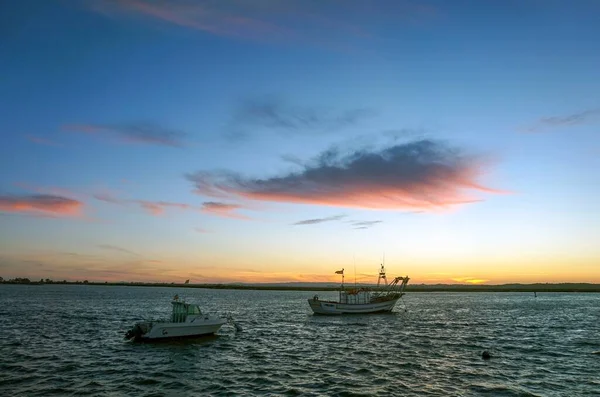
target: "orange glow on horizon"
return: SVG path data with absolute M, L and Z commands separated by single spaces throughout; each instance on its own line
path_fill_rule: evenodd
M 144 255 L 128 252 L 117 247 L 108 250 L 100 246 L 94 250 L 86 253 L 76 253 L 47 250 L 11 255 L 7 253 L 4 257 L 5 266 L 0 275 L 5 278 L 11 277 L 27 277 L 33 280 L 43 278 L 73 280 L 143 282 L 183 282 L 188 279 L 197 284 L 208 283 L 327 283 L 337 285 L 341 284 L 341 276 L 334 272 L 345 266 L 345 284 L 354 284 L 355 276 L 345 261 L 332 260 L 326 257 L 298 258 L 284 263 L 280 257 L 260 254 L 244 253 L 233 255 L 221 254 L 217 256 L 179 257 L 148 253 Z M 594 257 L 586 258 L 532 258 L 519 262 L 507 258 L 490 260 L 481 260 L 425 261 L 407 260 L 405 264 L 386 263 L 388 282 L 397 276 L 410 276 L 409 285 L 424 284 L 465 284 L 478 285 L 550 283 L 600 283 L 600 270 Z M 356 282 L 363 284 L 377 284 L 377 273 L 373 267 L 359 264 L 356 271 Z M 321 263 L 328 263 L 326 269 Z
M 119 282 L 147 282 L 182 283 L 189 278 L 192 284 L 226 284 L 243 283 L 247 284 L 278 283 L 325 283 L 337 285 L 341 284 L 341 276 L 334 274 L 304 273 L 285 272 L 271 273 L 240 271 L 230 271 L 223 269 L 226 275 L 220 272 L 210 271 L 200 268 L 179 269 L 175 270 L 160 261 L 149 260 L 145 265 L 126 271 L 124 266 L 95 266 L 87 270 L 70 271 L 66 266 L 54 271 L 41 271 L 34 269 L 18 272 L 14 277 L 28 277 L 33 280 L 41 278 L 48 278 L 56 280 L 81 280 Z M 600 283 L 600 274 L 550 275 L 543 277 L 512 277 L 508 275 L 497 277 L 480 278 L 470 277 L 449 277 L 432 279 L 426 275 L 408 273 L 410 280 L 409 285 L 425 284 L 486 285 L 552 283 Z M 356 281 L 360 284 L 377 284 L 377 274 L 370 277 L 357 277 Z M 350 285 L 354 283 L 354 277 L 348 274 L 345 278 L 345 284 Z M 401 274 L 392 274 L 388 273 L 388 281 Z

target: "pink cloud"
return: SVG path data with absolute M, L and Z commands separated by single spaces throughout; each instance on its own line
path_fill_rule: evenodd
M 142 208 L 148 211 L 153 215 L 160 215 L 164 213 L 166 209 L 171 208 L 183 210 L 194 210 L 195 208 L 187 204 L 170 202 L 159 201 L 155 202 L 140 200 L 134 200 L 130 202 L 139 204 Z
M 18 213 L 27 213 L 37 215 L 64 216 L 76 216 L 80 215 L 84 204 L 80 201 L 61 196 L 45 194 L 36 194 L 34 195 L 4 195 L 0 196 L 0 211 Z

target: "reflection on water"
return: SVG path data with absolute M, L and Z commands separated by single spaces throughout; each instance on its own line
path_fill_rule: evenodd
M 589 395 L 600 392 L 600 356 L 592 354 L 600 349 L 600 294 L 538 294 L 537 298 L 525 293 L 413 293 L 404 297 L 408 312 L 401 304 L 390 314 L 342 316 L 313 316 L 306 301 L 315 292 L 216 290 L 134 287 L 77 286 L 23 286 L 1 285 L 0 293 L 0 395 L 93 394 L 134 394 L 138 395 L 199 394 L 405 395 L 476 395 L 487 393 L 494 395 Z M 136 344 L 122 340 L 124 333 L 134 322 L 146 319 L 169 318 L 170 298 L 176 293 L 190 301 L 198 302 L 206 312 L 231 313 L 244 329 L 238 333 L 231 324 L 225 324 L 216 336 L 153 344 Z M 482 350 L 489 350 L 493 357 L 488 362 L 481 359 Z M 335 293 L 319 293 L 323 299 L 335 298 Z

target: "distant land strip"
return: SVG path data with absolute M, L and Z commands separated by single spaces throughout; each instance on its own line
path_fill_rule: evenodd
M 194 288 L 236 290 L 263 290 L 286 291 L 338 291 L 341 285 L 330 283 L 259 283 L 255 284 L 245 283 L 218 283 L 213 284 L 159 283 L 137 282 L 110 282 L 80 281 L 55 281 L 49 280 L 31 281 L 27 279 L 0 280 L 0 284 L 35 285 L 35 286 L 54 285 L 117 286 L 153 287 Z M 512 284 L 490 285 L 446 284 L 415 284 L 406 286 L 405 292 L 596 292 L 600 292 L 600 284 L 584 283 L 536 283 L 534 284 Z M 355 284 L 345 284 L 345 289 L 360 288 L 368 288 L 376 291 L 378 286 L 370 284 Z M 386 289 L 384 286 L 378 289 Z

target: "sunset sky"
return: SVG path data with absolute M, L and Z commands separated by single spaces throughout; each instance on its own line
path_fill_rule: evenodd
M 374 283 L 383 254 L 389 276 L 409 275 L 412 283 L 600 282 L 600 2 L 539 0 L 506 1 L 218 0 L 195 1 L 127 0 L 2 1 L 0 13 L 0 277 L 181 282 L 235 282 L 338 281 L 335 271 L 345 267 L 348 278 Z

